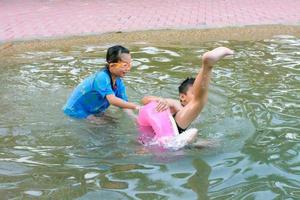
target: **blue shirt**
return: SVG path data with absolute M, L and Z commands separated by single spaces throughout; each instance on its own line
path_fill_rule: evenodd
M 85 118 L 89 115 L 93 114 L 97 114 L 103 112 L 108 108 L 110 104 L 106 98 L 107 95 L 113 94 L 118 97 L 128 102 L 125 86 L 121 78 L 117 77 L 116 80 L 116 88 L 112 88 L 112 82 L 111 78 L 110 73 L 107 68 L 97 72 L 84 79 L 74 90 L 63 108 L 64 113 L 72 117 L 79 118 Z

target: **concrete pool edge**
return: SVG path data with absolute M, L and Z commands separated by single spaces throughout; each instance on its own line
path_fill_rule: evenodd
M 19 52 L 45 50 L 53 48 L 67 48 L 78 45 L 113 44 L 113 43 L 124 44 L 134 43 L 139 44 L 140 42 L 153 43 L 157 46 L 165 46 L 163 45 L 173 46 L 184 45 L 193 46 L 203 42 L 223 40 L 251 41 L 267 39 L 272 37 L 275 35 L 292 35 L 297 37 L 300 36 L 300 25 L 252 25 L 251 26 L 231 27 L 216 28 L 196 29 L 166 29 L 142 31 L 122 32 L 115 32 L 100 34 L 73 36 L 69 36 L 49 38 L 38 39 L 18 41 L 13 41 L 0 43 L 0 59 L 7 56 L 12 55 Z

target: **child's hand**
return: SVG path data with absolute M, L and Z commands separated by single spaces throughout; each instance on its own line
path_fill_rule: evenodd
M 157 100 L 158 104 L 156 108 L 156 111 L 161 112 L 169 108 L 169 106 L 167 100 L 162 98 L 159 98 L 158 102 Z
M 141 107 L 142 106 L 137 105 L 135 108 L 136 111 L 139 111 Z

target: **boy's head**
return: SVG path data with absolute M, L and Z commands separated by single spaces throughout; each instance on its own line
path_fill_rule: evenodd
M 106 60 L 108 64 L 109 71 L 113 74 L 117 76 L 123 77 L 126 73 L 130 71 L 131 67 L 131 58 L 130 51 L 126 48 L 120 45 L 116 45 L 109 48 L 108 48 L 106 56 Z
M 182 82 L 178 88 L 179 92 L 179 98 L 182 105 L 183 106 L 184 106 L 188 103 L 190 102 L 190 101 L 193 97 L 194 96 L 192 88 L 193 84 L 195 80 L 195 78 L 191 78 L 189 77 L 187 78 Z

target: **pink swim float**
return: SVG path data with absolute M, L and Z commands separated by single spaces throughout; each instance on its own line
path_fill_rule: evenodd
M 159 142 L 168 137 L 172 137 L 176 136 L 176 132 L 179 132 L 176 130 L 174 130 L 174 126 L 172 123 L 172 119 L 170 118 L 173 118 L 169 109 L 166 110 L 161 112 L 157 112 L 156 110 L 157 102 L 152 101 L 148 104 L 144 106 L 140 109 L 139 114 L 137 120 L 139 127 L 140 133 L 139 141 L 145 144 L 146 143 L 150 140 L 158 141 Z

